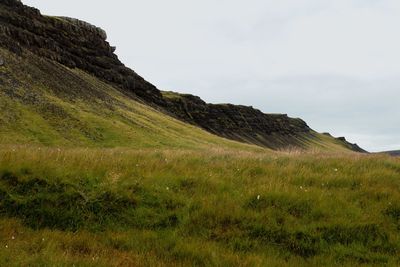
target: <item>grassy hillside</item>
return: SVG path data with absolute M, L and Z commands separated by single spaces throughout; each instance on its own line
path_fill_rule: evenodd
M 37 146 L 2 146 L 0 150 L 0 266 L 150 266 L 332 266 L 381 265 L 396 266 L 400 265 L 400 159 L 384 156 L 369 156 L 311 153 L 243 152 L 227 149 L 216 149 L 207 151 L 159 150 L 48 148 Z
M 28 53 L 19 57 L 0 49 L 6 64 L 0 68 L 0 225 L 0 266 L 258 266 L 262 266 L 399 265 L 400 223 L 400 160 L 382 155 L 361 155 L 349 152 L 338 139 L 316 133 L 303 143 L 308 151 L 293 150 L 277 152 L 220 138 L 172 118 L 77 69 L 71 69 Z
M 0 48 L 5 64 L 0 70 L 0 266 L 271 266 L 382 265 L 399 266 L 400 220 L 400 160 L 382 155 L 361 155 L 349 152 L 342 141 L 329 136 L 316 133 L 311 137 L 301 140 L 307 150 L 275 151 L 224 139 L 170 117 L 147 105 L 142 104 L 137 98 L 78 69 L 72 69 L 26 52 L 21 57 Z
M 308 131 L 293 135 L 288 131 L 272 131 L 260 136 L 246 123 L 262 124 L 269 130 L 269 116 L 277 129 L 300 128 L 290 122 L 305 126 L 303 121 L 266 115 L 249 107 L 205 104 L 199 97 L 159 91 L 119 61 L 106 41 L 103 31 L 74 20 L 42 16 L 36 11 L 11 0 L 1 3 L 0 15 L 0 45 L 17 53 L 0 48 L 0 56 L 3 61 L 0 71 L 0 266 L 383 266 L 400 266 L 400 158 L 381 154 L 367 155 L 350 152 L 358 148 L 343 139 Z M 275 151 L 218 137 L 210 131 L 234 139 L 275 148 L 293 144 L 298 148 Z M 207 131 L 175 119 L 166 113 L 174 111 L 175 117 L 191 118 L 195 125 L 215 124 Z M 230 123 L 220 124 L 220 114 Z
M 219 147 L 224 148 L 228 147 L 243 150 L 258 150 L 255 146 L 246 145 L 220 138 L 198 128 L 181 122 L 139 102 L 134 96 L 123 93 L 112 86 L 102 82 L 78 69 L 70 69 L 64 66 L 36 56 L 27 51 L 21 58 L 1 48 L 0 52 L 6 63 L 0 69 L 0 135 L 0 144 L 42 144 L 52 146 L 124 147 L 145 148 L 196 148 Z M 314 138 L 309 138 L 304 145 L 310 149 L 316 149 L 342 151 L 348 150 L 342 143 L 333 138 L 314 133 Z
M 53 146 L 81 146 L 114 147 L 118 146 L 142 148 L 155 147 L 198 148 L 206 146 L 236 147 L 242 149 L 254 149 L 254 147 L 244 145 L 217 137 L 197 128 L 183 123 L 159 112 L 128 97 L 112 87 L 77 69 L 69 69 L 59 64 L 44 60 L 32 55 L 25 58 L 20 58 L 4 50 L 0 50 L 6 61 L 6 65 L 0 68 L 0 110 L 2 115 L 0 119 L 0 133 L 1 143 L 16 144 L 43 144 Z
M 10 64 L 18 64 L 19 75 L 15 81 L 31 81 L 42 89 L 44 85 L 51 89 L 66 94 L 60 99 L 75 99 L 85 96 L 88 101 L 99 103 L 98 98 L 108 106 L 98 105 L 95 110 L 109 110 L 114 104 L 109 102 L 108 91 L 98 90 L 97 82 L 83 83 L 83 77 L 76 71 L 71 72 L 64 67 L 59 67 L 55 62 L 69 68 L 82 70 L 96 78 L 114 86 L 126 95 L 143 102 L 166 114 L 219 136 L 228 139 L 261 146 L 277 150 L 292 147 L 307 149 L 309 140 L 320 142 L 319 138 L 303 120 L 289 117 L 285 114 L 267 114 L 248 106 L 225 104 L 208 104 L 197 96 L 182 94 L 177 98 L 161 91 L 134 71 L 125 66 L 118 58 L 113 47 L 107 42 L 106 33 L 101 29 L 86 22 L 70 18 L 62 17 L 42 16 L 39 10 L 23 5 L 20 1 L 12 0 L 0 1 L 0 46 L 18 55 L 17 60 L 6 61 Z M 41 105 L 46 113 L 47 119 L 56 112 L 55 121 L 65 122 L 60 132 L 65 135 L 70 132 L 67 126 L 72 126 L 75 130 L 68 140 L 82 141 L 77 134 L 84 132 L 83 139 L 93 139 L 102 141 L 102 129 L 96 129 L 86 123 L 87 117 L 81 122 L 63 107 L 55 107 L 52 102 L 50 106 Z M 358 146 L 349 143 L 342 139 L 340 146 L 354 151 L 363 152 Z M 11 81 L 10 91 L 13 95 L 15 82 Z M 25 94 L 24 89 L 18 93 Z M 41 84 L 37 84 L 37 80 L 41 80 Z

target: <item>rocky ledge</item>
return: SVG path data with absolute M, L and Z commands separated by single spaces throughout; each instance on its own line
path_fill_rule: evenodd
M 313 138 L 313 132 L 303 120 L 290 118 L 285 114 L 265 114 L 259 110 L 246 106 L 227 104 L 208 104 L 196 96 L 171 92 L 163 92 L 163 97 L 167 102 L 170 110 L 179 118 L 194 125 L 198 125 L 210 132 L 231 139 L 244 142 L 251 143 L 276 149 L 292 146 L 299 147 L 303 146 L 302 138 L 309 137 Z

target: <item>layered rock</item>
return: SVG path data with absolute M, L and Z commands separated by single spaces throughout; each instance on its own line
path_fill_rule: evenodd
M 285 114 L 265 114 L 258 110 L 251 107 L 238 105 L 226 104 L 207 104 L 197 96 L 180 94 L 171 92 L 163 92 L 164 98 L 169 104 L 170 110 L 178 117 L 187 122 L 200 126 L 210 132 L 231 139 L 277 149 L 290 146 L 295 146 L 300 147 L 304 145 L 301 140 L 307 137 L 313 137 L 313 132 L 303 120 L 290 118 Z
M 106 40 L 106 35 L 104 31 L 87 23 L 69 18 L 42 16 L 38 10 L 25 6 L 18 1 L 12 0 L 1 0 L 0 17 L 0 45 L 18 54 L 22 53 L 24 48 L 40 56 L 60 63 L 71 68 L 79 68 L 88 72 L 106 81 L 117 85 L 122 89 L 133 92 L 138 96 L 148 102 L 160 105 L 164 104 L 160 92 L 151 84 L 147 82 L 132 70 L 126 67 L 119 61 L 117 56 L 113 53 L 113 49 Z
M 18 0 L 0 0 L 0 46 L 20 55 L 30 52 L 42 57 L 59 63 L 70 68 L 79 68 L 115 86 L 128 96 L 144 102 L 159 110 L 183 121 L 200 127 L 214 134 L 236 140 L 277 149 L 291 146 L 302 147 L 305 141 L 315 137 L 315 132 L 310 129 L 304 121 L 290 118 L 286 115 L 274 114 L 265 114 L 255 108 L 226 104 L 207 104 L 198 97 L 173 93 L 163 93 L 132 70 L 124 66 L 114 53 L 115 49 L 106 41 L 107 35 L 103 30 L 86 22 L 70 18 L 42 16 L 38 10 L 24 5 Z

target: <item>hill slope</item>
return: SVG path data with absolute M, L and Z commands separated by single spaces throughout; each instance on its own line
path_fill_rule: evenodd
M 356 154 L 351 151 L 360 149 L 341 138 L 314 132 L 301 120 L 294 120 L 283 115 L 264 114 L 249 107 L 207 104 L 195 96 L 160 91 L 120 63 L 105 40 L 105 34 L 101 29 L 73 19 L 41 16 L 39 12 L 16 1 L 0 0 L 0 266 L 172 266 L 400 266 L 400 158 L 381 154 Z M 253 144 L 279 149 L 289 146 L 311 150 L 274 151 Z M 242 141 L 229 140 L 220 136 Z
M 18 56 L 0 48 L 0 53 L 5 60 L 6 65 L 0 68 L 0 134 L 0 144 L 40 144 L 64 146 L 78 146 L 156 148 L 189 148 L 194 149 L 204 147 L 233 147 L 253 151 L 254 147 L 218 137 L 196 127 L 189 125 L 157 111 L 150 107 L 127 97 L 113 87 L 78 69 L 70 69 L 62 65 L 26 52 L 22 56 Z
M 0 46 L 15 54 L 14 57 L 2 49 L 5 63 L 2 68 L 1 88 L 12 100 L 3 101 L 11 108 L 21 107 L 34 99 L 26 100 L 27 93 L 36 94 L 48 94 L 50 98 L 57 94 L 58 100 L 72 99 L 72 106 L 77 105 L 76 98 L 85 102 L 101 102 L 94 111 L 104 111 L 103 104 L 111 110 L 115 109 L 106 92 L 98 89 L 108 86 L 114 90 L 113 95 L 118 90 L 120 100 L 140 102 L 152 107 L 158 111 L 222 137 L 275 149 L 292 147 L 309 148 L 316 144 L 318 148 L 331 147 L 358 151 L 362 150 L 344 140 L 323 136 L 310 129 L 304 121 L 279 114 L 265 114 L 253 108 L 244 106 L 207 104 L 197 97 L 161 91 L 121 63 L 114 53 L 114 48 L 109 45 L 104 31 L 87 23 L 69 18 L 42 16 L 38 10 L 25 6 L 16 0 L 2 0 L 0 12 Z M 112 134 L 107 137 L 101 137 L 102 130 L 107 136 L 107 129 L 88 130 L 85 121 L 87 116 L 79 122 L 71 118 L 70 114 L 52 106 L 38 111 L 41 117 L 52 117 L 58 124 L 64 121 L 64 125 L 74 125 L 73 134 L 82 135 L 96 142 L 103 138 L 110 139 Z M 25 99 L 21 106 L 12 104 L 15 98 L 15 84 L 36 84 L 25 92 L 19 91 L 20 96 Z M 39 134 L 22 124 L 17 128 L 21 136 L 28 136 Z M 25 64 L 25 69 L 19 72 L 20 76 L 15 75 L 14 64 L 18 65 Z M 87 80 L 94 80 L 96 76 L 96 83 L 103 81 L 102 86 L 88 85 Z M 104 119 L 105 114 L 97 114 L 99 118 Z M 70 131 L 64 129 L 61 133 L 66 134 Z M 57 72 L 51 74 L 53 66 Z M 60 130 L 57 134 L 53 132 L 53 136 L 59 136 Z M 125 130 L 120 130 L 130 136 Z M 42 142 L 48 142 L 45 137 Z M 112 117 L 110 111 L 108 119 Z M 31 113 L 26 111 L 25 116 Z M 36 83 L 41 79 L 41 84 Z M 27 74 L 28 78 L 22 75 Z
M 78 69 L 71 69 L 50 60 L 41 58 L 27 51 L 19 56 L 0 48 L 0 53 L 6 63 L 0 69 L 0 111 L 2 115 L 0 119 L 0 144 L 43 144 L 53 146 L 126 147 L 145 148 L 184 148 L 188 149 L 209 148 L 227 148 L 248 151 L 260 150 L 260 148 L 219 137 L 197 127 L 180 121 L 138 101 L 134 95 L 128 97 L 116 88 Z M 342 151 L 347 150 L 339 140 L 315 133 L 315 137 L 303 142 L 304 146 L 311 149 Z
M 395 150 L 397 151 L 391 151 L 384 152 L 382 153 L 387 154 L 393 156 L 400 156 L 400 150 Z

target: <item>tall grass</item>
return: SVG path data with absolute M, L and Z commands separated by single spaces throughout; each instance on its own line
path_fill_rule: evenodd
M 400 159 L 368 155 L 283 152 L 239 152 L 227 149 L 194 150 L 120 149 L 66 149 L 26 146 L 2 146 L 0 150 L 0 265 L 8 265 L 109 266 L 286 266 L 307 265 L 311 266 L 332 265 L 399 265 L 400 223 Z

